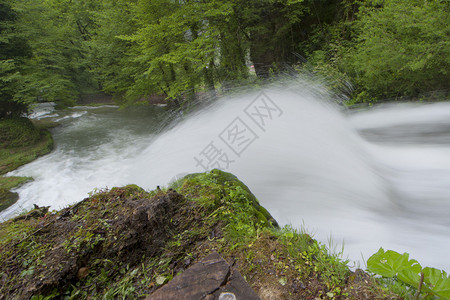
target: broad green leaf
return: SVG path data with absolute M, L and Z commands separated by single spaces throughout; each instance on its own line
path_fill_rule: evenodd
M 395 277 L 400 272 L 404 270 L 409 270 L 412 272 L 420 273 L 421 267 L 416 260 L 409 260 L 409 253 L 400 254 L 394 251 L 390 250 L 384 251 L 384 249 L 380 247 L 379 251 L 370 257 L 367 262 L 367 269 L 371 272 L 380 275 L 384 277 Z M 412 274 L 405 274 L 401 275 L 406 279 L 414 281 Z
M 427 267 L 423 269 L 424 276 L 424 282 L 430 289 L 433 293 L 445 299 L 450 299 L 450 278 L 445 272 L 434 268 Z
M 416 264 L 417 265 L 414 265 L 412 269 L 407 269 L 403 270 L 398 273 L 398 279 L 407 284 L 417 289 L 419 285 L 420 281 L 420 266 Z

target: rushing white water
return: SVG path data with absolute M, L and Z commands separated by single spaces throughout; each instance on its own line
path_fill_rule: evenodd
M 18 175 L 34 176 L 35 180 L 19 189 L 20 201 L 0 215 L 6 219 L 22 208 L 29 208 L 34 203 L 58 208 L 82 199 L 94 188 L 135 183 L 147 189 L 166 184 L 178 174 L 203 171 L 201 164 L 206 165 L 209 158 L 213 159 L 210 166 L 221 167 L 235 174 L 248 185 L 261 202 L 281 224 L 291 224 L 295 227 L 304 227 L 325 244 L 332 237 L 335 245 L 345 241 L 345 253 L 353 260 L 366 259 L 381 246 L 401 252 L 408 252 L 422 264 L 450 270 L 450 139 L 450 103 L 419 105 L 405 104 L 343 114 L 333 105 L 311 92 L 290 88 L 264 90 L 265 94 L 255 93 L 222 99 L 208 108 L 189 116 L 169 131 L 159 134 L 156 129 L 161 122 L 155 110 L 149 112 L 142 109 L 118 112 L 111 108 L 76 108 L 64 115 L 53 116 L 64 124 L 53 131 L 57 146 L 54 152 L 11 173 Z

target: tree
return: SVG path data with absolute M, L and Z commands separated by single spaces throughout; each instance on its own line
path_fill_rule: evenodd
M 143 71 L 139 63 L 135 61 L 134 57 L 138 55 L 135 43 L 127 40 L 125 37 L 134 34 L 137 29 L 134 19 L 135 17 L 131 11 L 132 2 L 125 0 L 102 0 L 95 10 L 91 10 L 93 24 L 89 40 L 85 42 L 86 58 L 88 62 L 94 79 L 100 89 L 107 93 L 119 96 L 123 96 L 134 82 L 134 76 L 138 73 Z
M 134 81 L 126 91 L 126 96 L 131 100 L 154 93 L 162 93 L 168 98 L 176 98 L 187 91 L 191 95 L 198 91 L 215 88 L 218 84 L 222 84 L 236 80 L 245 80 L 249 75 L 249 64 L 253 61 L 258 77 L 267 77 L 270 70 L 277 71 L 282 69 L 284 64 L 295 53 L 296 37 L 294 28 L 299 22 L 305 10 L 302 0 L 291 1 L 283 0 L 246 1 L 240 0 L 216 1 L 206 1 L 138 0 L 129 6 L 136 28 L 135 32 L 119 37 L 130 44 L 134 54 L 129 63 L 135 67 Z
M 449 39 L 450 29 L 449 1 L 405 0 L 387 0 L 378 5 L 365 4 L 361 7 L 355 25 L 356 33 L 355 46 L 349 49 L 344 61 L 345 65 L 344 69 L 353 77 L 357 86 L 358 97 L 360 101 L 367 101 L 371 99 L 379 99 L 403 96 L 416 96 L 422 93 L 435 90 L 448 90 L 450 82 L 450 43 Z
M 306 6 L 303 0 L 286 1 L 288 0 L 264 1 L 254 0 L 245 2 L 247 6 L 250 10 L 245 19 L 248 29 L 248 36 L 250 44 L 250 60 L 254 63 L 256 74 L 260 77 L 265 78 L 269 76 L 271 72 L 282 71 L 285 65 L 290 65 L 296 62 L 296 56 L 294 55 L 298 50 L 297 46 L 299 41 L 301 29 L 299 25 L 306 10 Z
M 28 107 L 32 100 L 25 96 L 19 95 L 19 92 L 22 88 L 24 80 L 20 73 L 21 71 L 21 62 L 31 56 L 31 51 L 29 45 L 20 32 L 17 31 L 14 25 L 18 17 L 16 13 L 9 4 L 2 0 L 0 3 L 0 118 L 8 116 L 17 116 L 27 111 Z
M 80 92 L 91 84 L 91 80 L 87 62 L 85 58 L 86 51 L 83 47 L 83 42 L 88 38 L 87 27 L 89 23 L 81 13 L 82 8 L 75 6 L 80 1 L 32 0 L 17 0 L 15 4 L 16 8 L 21 14 L 16 26 L 25 34 L 33 54 L 30 60 L 26 62 L 24 69 L 28 81 L 27 86 L 39 101 L 56 101 L 72 103 L 76 100 Z

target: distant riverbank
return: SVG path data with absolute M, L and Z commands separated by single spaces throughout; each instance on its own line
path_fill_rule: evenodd
M 0 120 L 0 212 L 15 203 L 18 199 L 18 193 L 9 191 L 32 179 L 31 177 L 3 176 L 7 173 L 17 168 L 34 160 L 40 156 L 44 155 L 52 151 L 53 147 L 53 140 L 49 131 L 45 128 L 35 126 L 28 118 L 5 118 Z

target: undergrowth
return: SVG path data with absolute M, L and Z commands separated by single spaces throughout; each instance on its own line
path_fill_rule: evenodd
M 57 212 L 51 212 L 44 215 L 31 212 L 26 215 L 0 224 L 0 284 L 0 299 L 15 299 L 27 297 L 34 299 L 127 299 L 144 298 L 211 252 L 216 251 L 239 270 L 248 283 L 261 298 L 284 299 L 365 299 L 369 298 L 396 299 L 395 295 L 362 271 L 352 272 L 339 255 L 329 253 L 326 247 L 315 240 L 308 234 L 288 226 L 281 229 L 244 184 L 231 174 L 215 170 L 207 173 L 189 175 L 173 184 L 167 189 L 146 192 L 134 185 L 97 191 L 81 202 Z
M 5 118 L 0 120 L 0 211 L 5 209 L 17 201 L 18 195 L 9 191 L 32 179 L 28 177 L 7 177 L 1 176 L 23 165 L 32 161 L 42 155 L 49 153 L 53 147 L 53 140 L 49 131 L 42 128 L 37 128 L 28 118 Z

